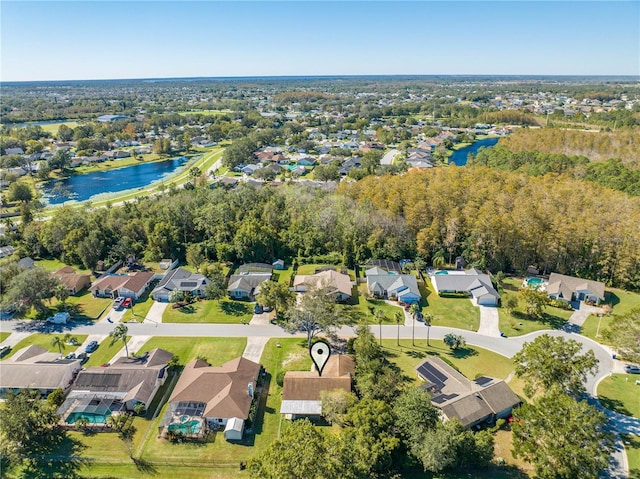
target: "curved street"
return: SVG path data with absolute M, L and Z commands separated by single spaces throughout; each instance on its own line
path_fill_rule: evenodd
M 543 334 L 573 339 L 581 343 L 585 349 L 591 349 L 600 363 L 598 372 L 587 379 L 586 386 L 589 401 L 605 411 L 611 422 L 611 427 L 619 434 L 629 434 L 640 435 L 640 419 L 626 416 L 604 409 L 597 400 L 597 383 L 612 372 L 614 368 L 614 361 L 610 352 L 600 344 L 573 331 L 551 330 L 538 331 L 527 335 L 507 338 L 439 326 L 430 326 L 429 339 L 443 339 L 446 334 L 451 333 L 462 334 L 468 344 L 480 347 L 511 358 L 528 342 Z M 263 322 L 256 324 L 192 324 L 149 322 L 142 323 L 132 322 L 127 323 L 132 340 L 155 336 L 200 337 L 252 337 L 254 341 L 261 342 L 256 338 L 285 337 L 307 337 L 304 333 L 292 334 L 284 331 L 281 327 Z M 22 338 L 31 333 L 62 333 L 71 332 L 79 334 L 108 335 L 115 325 L 106 322 L 94 323 L 75 323 L 67 325 L 52 325 L 42 322 L 14 320 L 5 320 L 0 323 L 1 331 L 14 332 L 3 344 L 15 343 L 12 339 Z M 622 479 L 628 477 L 628 467 L 623 445 L 618 435 L 610 469 L 607 472 L 607 477 Z M 395 338 L 398 333 L 398 325 L 384 325 L 381 329 L 383 338 Z M 426 340 L 427 326 L 421 322 L 416 322 L 415 335 L 417 341 Z M 345 325 L 337 331 L 338 336 L 347 338 L 355 336 L 354 328 Z M 401 338 L 409 340 L 412 336 L 413 326 L 406 324 L 399 328 Z M 378 325 L 370 327 L 372 332 L 377 338 L 381 332 Z M 488 329 L 481 324 L 480 332 Z

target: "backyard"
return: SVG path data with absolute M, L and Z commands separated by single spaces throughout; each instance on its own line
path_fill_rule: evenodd
M 479 326 L 480 317 L 479 308 L 475 307 L 468 298 L 457 298 L 441 297 L 435 292 L 431 284 L 428 280 L 424 282 L 419 281 L 418 284 L 423 300 L 423 314 L 430 313 L 433 319 L 432 325 L 450 327 L 473 331 L 477 331 Z
M 253 314 L 253 304 L 245 301 L 237 301 L 225 298 L 220 300 L 203 300 L 195 302 L 179 308 L 173 308 L 171 304 L 165 310 L 162 319 L 164 323 L 210 323 L 215 324 L 226 323 L 241 324 L 250 321 Z

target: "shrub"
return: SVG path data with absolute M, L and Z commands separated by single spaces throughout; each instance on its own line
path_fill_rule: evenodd
M 276 382 L 278 386 L 283 387 L 284 379 L 286 372 L 285 370 L 279 370 L 276 376 Z

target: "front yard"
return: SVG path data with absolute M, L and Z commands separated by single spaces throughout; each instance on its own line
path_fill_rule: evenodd
M 99 366 L 106 363 L 110 363 L 111 359 L 125 346 L 121 340 L 111 344 L 111 337 L 106 337 L 99 345 L 97 350 L 90 354 L 89 359 L 84 367 Z M 131 335 L 126 337 L 127 342 L 131 339 Z M 134 351 L 129 351 L 130 356 Z
M 166 323 L 201 323 L 222 324 L 226 323 L 235 324 L 241 324 L 250 321 L 253 314 L 253 304 L 245 301 L 237 301 L 225 298 L 220 300 L 204 300 L 198 301 L 180 308 L 174 309 L 170 304 L 165 310 L 162 320 Z
M 10 353 L 6 355 L 3 359 L 10 358 L 20 350 L 32 345 L 36 345 L 48 350 L 49 351 L 59 353 L 59 348 L 56 346 L 52 346 L 51 342 L 54 337 L 57 336 L 62 340 L 66 333 L 48 334 L 44 334 L 36 333 L 38 334 L 33 334 L 25 338 L 13 347 Z M 62 354 L 66 355 L 76 350 L 79 346 L 67 345 L 65 344 L 62 348 Z M 78 345 L 82 344 L 86 339 L 88 335 L 81 335 L 71 334 L 77 341 Z
M 450 327 L 472 331 L 478 331 L 480 320 L 479 308 L 475 307 L 468 298 L 455 298 L 441 297 L 435 292 L 431 283 L 428 279 L 426 282 L 417 282 L 424 302 L 423 314 L 430 313 L 433 319 L 432 325 Z
M 508 312 L 504 307 L 500 307 L 498 311 L 499 315 L 499 325 L 500 331 L 508 337 L 517 336 L 530 333 L 535 331 L 549 329 L 560 329 L 570 317 L 573 312 L 549 306 L 545 308 L 542 319 L 533 319 L 524 314 L 525 305 L 520 299 L 518 291 L 522 284 L 523 278 L 506 278 L 503 283 L 503 289 L 500 293 L 504 304 L 505 298 L 510 297 L 514 297 L 518 300 L 518 305 L 513 312 Z
M 246 345 L 246 338 L 215 338 L 183 337 L 164 337 L 156 336 L 147 341 L 136 354 L 142 354 L 155 348 L 160 348 L 171 352 L 179 357 L 179 363 L 184 366 L 189 362 L 199 357 L 205 358 L 211 365 L 220 365 L 241 355 Z
M 582 327 L 581 334 L 599 342 L 603 342 L 602 332 L 609 327 L 615 316 L 624 316 L 632 310 L 640 307 L 640 294 L 638 293 L 612 288 L 605 291 L 605 304 L 612 305 L 612 315 L 599 318 L 593 315 L 589 316 Z

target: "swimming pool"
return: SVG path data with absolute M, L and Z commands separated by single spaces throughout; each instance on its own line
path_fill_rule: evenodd
M 197 434 L 201 431 L 202 427 L 202 422 L 198 420 L 193 420 L 189 421 L 177 423 L 170 424 L 167 428 L 168 431 L 175 431 L 184 434 Z
M 530 278 L 526 278 L 524 282 L 523 287 L 528 287 L 533 289 L 537 289 L 541 288 L 543 284 L 543 280 L 542 278 L 534 277 L 528 277 Z
M 104 424 L 107 422 L 107 418 L 111 415 L 111 410 L 106 413 L 97 413 L 77 412 L 73 412 L 66 418 L 65 422 L 68 424 L 74 424 L 81 418 L 86 418 L 89 424 Z
M 436 270 L 435 275 L 446 275 L 449 273 L 446 271 L 437 271 Z

